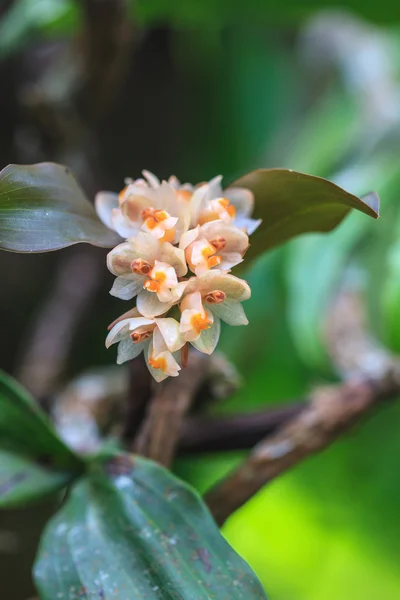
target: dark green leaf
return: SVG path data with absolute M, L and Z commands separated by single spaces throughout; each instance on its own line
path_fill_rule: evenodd
M 0 371 L 0 508 L 24 504 L 63 487 L 82 471 L 82 463 L 62 442 L 53 431 L 46 417 L 25 390 L 11 378 Z
M 261 169 L 249 173 L 233 183 L 232 186 L 241 186 L 249 189 L 254 193 L 255 199 L 254 217 L 263 219 L 262 224 L 252 237 L 250 249 L 246 257 L 253 258 L 291 238 L 304 233 L 320 231 L 325 232 L 332 230 L 341 222 L 351 209 L 356 209 L 374 218 L 379 217 L 379 197 L 373 192 L 365 196 L 363 200 L 351 194 L 329 181 L 321 178 L 283 169 Z
M 97 598 L 127 600 L 166 599 L 195 600 L 260 600 L 266 598 L 260 583 L 245 561 L 238 556 L 223 538 L 204 504 L 194 491 L 158 465 L 142 458 L 120 455 L 93 466 L 93 472 L 74 487 L 66 504 L 49 524 L 42 539 L 34 571 L 37 586 L 42 600 L 53 600 L 59 596 L 65 600 Z
M 59 249 L 80 242 L 85 242 L 104 247 L 111 247 L 120 241 L 119 236 L 105 227 L 97 217 L 93 208 L 67 167 L 51 163 L 42 163 L 28 166 L 9 165 L 0 172 L 0 248 L 18 252 L 41 252 Z

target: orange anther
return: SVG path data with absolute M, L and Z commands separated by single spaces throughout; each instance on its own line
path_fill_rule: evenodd
M 143 275 L 148 275 L 153 267 L 147 262 L 140 258 L 132 261 L 131 265 L 131 269 L 133 273 L 135 273 Z
M 211 256 L 208 260 L 208 267 L 210 268 L 214 267 L 218 265 L 222 262 L 222 260 L 221 256 L 217 255 L 213 255 L 215 256 Z
M 159 369 L 165 372 L 167 368 L 167 362 L 165 358 L 164 357 L 154 358 L 153 359 L 153 354 L 149 357 L 148 364 L 155 369 Z
M 150 338 L 152 332 L 150 331 L 145 331 L 141 333 L 135 332 L 134 332 L 130 334 L 131 339 L 134 344 L 139 343 L 145 340 Z
M 226 239 L 220 236 L 211 241 L 210 244 L 214 247 L 216 251 L 219 251 L 224 249 L 226 245 Z
M 207 313 L 200 314 L 202 313 L 197 313 L 190 318 L 191 325 L 195 331 L 200 335 L 201 331 L 205 330 L 211 327 L 212 323 L 208 318 L 206 314 Z
M 143 286 L 144 288 L 151 292 L 158 292 L 160 289 L 160 284 L 156 281 L 149 280 L 145 282 Z
M 164 234 L 160 240 L 158 241 L 163 242 L 168 242 L 173 243 L 173 242 L 175 238 L 176 232 L 175 228 L 170 228 L 172 229 L 166 229 Z
M 209 292 L 205 297 L 205 302 L 212 304 L 218 304 L 224 302 L 226 298 L 226 294 L 222 291 L 220 290 L 216 290 L 212 292 Z

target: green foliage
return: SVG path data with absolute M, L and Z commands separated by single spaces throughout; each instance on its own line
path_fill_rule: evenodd
M 45 415 L 26 391 L 11 378 L 0 371 L 0 508 L 25 504 L 64 487 L 82 471 L 83 464 L 61 441 L 53 431 Z
M 254 216 L 262 219 L 261 225 L 252 237 L 250 249 L 246 256 L 246 259 L 255 257 L 267 250 L 284 242 L 291 238 L 304 233 L 316 231 L 329 231 L 335 228 L 353 208 L 377 219 L 379 212 L 379 199 L 376 193 L 372 193 L 362 199 L 358 198 L 332 183 L 321 178 L 283 169 L 259 169 L 248 174 L 235 181 L 233 185 L 242 186 L 251 190 L 255 197 L 255 211 Z
M 93 463 L 89 475 L 76 484 L 64 506 L 49 524 L 42 539 L 34 571 L 36 583 L 42 600 L 89 598 L 108 598 L 117 597 L 121 600 L 167 599 L 171 598 L 215 600 L 234 599 L 253 600 L 266 598 L 259 582 L 246 563 L 232 549 L 223 538 L 204 504 L 195 492 L 157 464 L 135 456 L 119 455 Z
M 52 163 L 40 163 L 35 165 L 25 166 L 9 165 L 0 172 L 0 248 L 17 252 L 41 252 L 59 249 L 80 242 L 88 242 L 96 246 L 109 247 L 117 244 L 120 239 L 116 234 L 109 230 L 99 221 L 93 208 L 78 185 L 68 168 Z
M 22 45 L 36 34 L 43 34 L 47 36 L 64 35 L 68 33 L 73 33 L 80 19 L 80 13 L 78 4 L 70 0 L 19 0 L 12 3 L 9 10 L 0 22 L 0 57 L 6 56 L 12 52 L 18 50 Z

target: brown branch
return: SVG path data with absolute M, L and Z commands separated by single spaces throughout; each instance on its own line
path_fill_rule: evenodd
M 142 455 L 157 461 L 166 466 L 170 466 L 172 462 L 179 437 L 183 420 L 194 401 L 196 393 L 207 375 L 210 365 L 210 357 L 193 351 L 189 356 L 189 362 L 178 378 L 171 379 L 162 384 L 156 384 L 156 390 L 149 406 L 148 413 L 134 446 L 134 451 Z
M 260 442 L 251 452 L 247 460 L 220 482 L 206 494 L 205 499 L 218 524 L 222 525 L 228 517 L 248 500 L 263 486 L 292 467 L 311 454 L 321 450 L 328 446 L 364 416 L 373 407 L 380 404 L 384 400 L 392 398 L 400 394 L 400 365 L 392 363 L 380 377 L 361 379 L 341 385 L 322 388 L 313 393 L 307 408 L 283 426 L 273 435 Z
M 303 401 L 297 402 L 266 409 L 247 414 L 242 414 L 217 417 L 191 416 L 187 418 L 183 425 L 179 445 L 180 453 L 200 453 L 247 449 L 251 448 L 267 435 L 273 433 L 278 427 L 300 413 L 308 405 Z
M 66 363 L 73 339 L 81 318 L 95 294 L 101 279 L 103 256 L 93 249 L 86 247 L 72 250 L 64 257 L 57 272 L 57 277 L 47 300 L 42 306 L 31 331 L 24 341 L 24 349 L 16 376 L 19 381 L 30 390 L 34 396 L 40 398 L 51 394 L 57 386 Z

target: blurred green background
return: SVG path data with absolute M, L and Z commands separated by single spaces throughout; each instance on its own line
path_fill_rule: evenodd
M 256 167 L 284 167 L 330 178 L 357 195 L 376 188 L 382 199 L 382 216 L 378 224 L 354 213 L 334 234 L 304 236 L 260 259 L 248 275 L 254 293 L 246 308 L 251 324 L 245 329 L 224 331 L 221 346 L 242 373 L 246 385 L 217 411 L 245 411 L 303 396 L 316 385 L 336 380 L 323 344 L 323 325 L 335 288 L 345 279 L 364 295 L 370 331 L 393 352 L 400 352 L 400 4 L 352 1 L 340 6 L 315 0 L 280 2 L 205 0 L 114 2 L 54 0 L 6 0 L 0 8 L 0 165 L 54 160 L 70 165 L 90 196 L 100 189 L 120 189 L 126 176 L 138 177 L 144 167 L 164 178 L 173 173 L 183 180 L 203 181 L 221 172 L 226 183 Z M 225 536 L 256 570 L 272 600 L 353 600 L 400 599 L 400 526 L 399 505 L 400 407 L 394 403 L 360 426 L 339 443 L 272 483 L 230 519 L 223 529 Z M 67 341 L 67 364 L 62 373 L 63 381 L 89 367 L 112 363 L 114 355 L 103 350 L 105 327 L 125 306 L 107 294 L 111 279 L 104 268 L 104 251 L 74 247 L 49 256 L 1 255 L 0 259 L 2 332 L 1 366 L 28 384 L 25 353 L 53 287 L 71 258 L 83 256 L 100 276 L 79 320 L 79 327 Z M 0 553 L 1 595 L 8 600 L 23 600 L 33 593 L 28 577 L 40 518 L 32 509 L 0 516 Z M 179 458 L 175 469 L 202 491 L 241 459 L 241 453 Z M 51 335 L 59 335 L 56 322 Z

